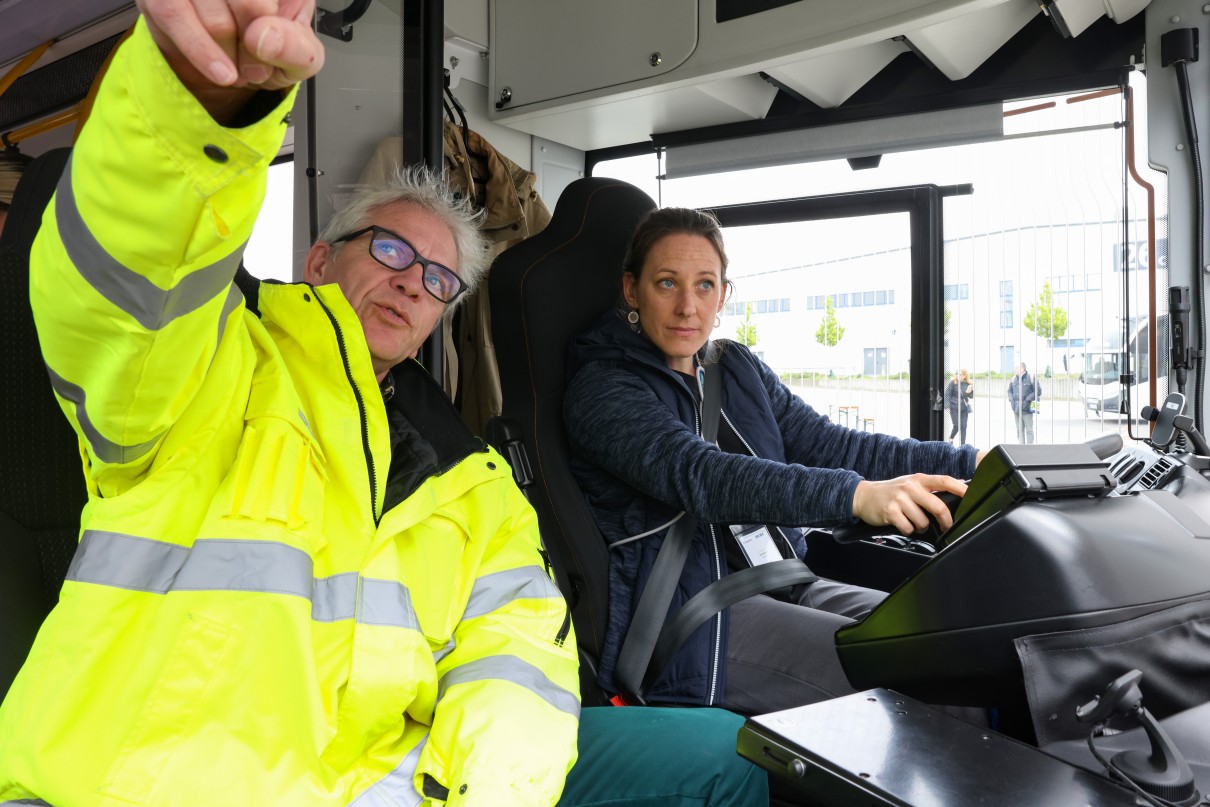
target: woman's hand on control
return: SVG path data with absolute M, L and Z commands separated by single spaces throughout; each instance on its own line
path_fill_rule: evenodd
M 965 495 L 966 483 L 952 477 L 943 475 L 914 474 L 883 481 L 862 480 L 855 489 L 852 514 L 863 521 L 876 526 L 887 525 L 894 526 L 901 534 L 909 535 L 927 528 L 930 515 L 934 517 L 943 531 L 952 526 L 952 515 L 944 502 L 935 495 L 933 491 L 947 491 L 959 496 Z

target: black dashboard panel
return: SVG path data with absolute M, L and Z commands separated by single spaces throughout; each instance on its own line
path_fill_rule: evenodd
M 998 446 L 983 460 L 955 517 L 954 527 L 941 537 L 942 548 L 865 619 L 837 632 L 841 662 L 855 688 L 888 687 L 930 702 L 987 706 L 1024 701 L 1022 671 L 1013 642 L 1021 637 L 1114 624 L 1210 596 L 1210 521 L 1210 483 L 1181 457 L 1132 446 L 1102 462 L 1085 445 L 1064 446 Z
M 1126 807 L 1136 803 L 1132 793 L 1096 773 L 1070 765 L 1032 747 L 958 719 L 892 691 L 875 689 L 832 700 L 749 719 L 738 734 L 738 753 L 786 781 L 812 805 L 878 806 L 927 805 L 931 807 L 996 807 L 1089 805 Z

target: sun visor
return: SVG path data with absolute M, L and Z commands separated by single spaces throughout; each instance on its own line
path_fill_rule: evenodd
M 824 126 L 804 131 L 788 131 L 714 142 L 668 147 L 666 155 L 666 178 L 673 179 L 722 172 L 844 158 L 859 157 L 996 140 L 1003 136 L 1003 108 L 1000 103 L 907 115 L 873 121 L 865 121 Z

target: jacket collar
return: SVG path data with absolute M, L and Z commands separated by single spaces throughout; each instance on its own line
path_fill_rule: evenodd
M 615 363 L 632 362 L 654 369 L 683 384 L 683 376 L 667 366 L 665 357 L 656 345 L 644 336 L 634 332 L 618 309 L 612 308 L 602 314 L 588 330 L 572 339 L 568 354 L 568 375 L 569 379 L 584 366 L 593 362 L 602 361 Z M 703 361 L 710 346 L 708 342 L 698 353 L 698 361 Z

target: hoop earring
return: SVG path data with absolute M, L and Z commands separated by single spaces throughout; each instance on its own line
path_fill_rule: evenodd
M 641 332 L 640 318 L 637 309 L 631 309 L 627 315 L 626 319 L 630 325 L 631 330 L 637 334 Z
M 721 317 L 720 315 L 716 315 L 716 317 L 714 321 L 714 328 L 717 328 L 721 326 Z

